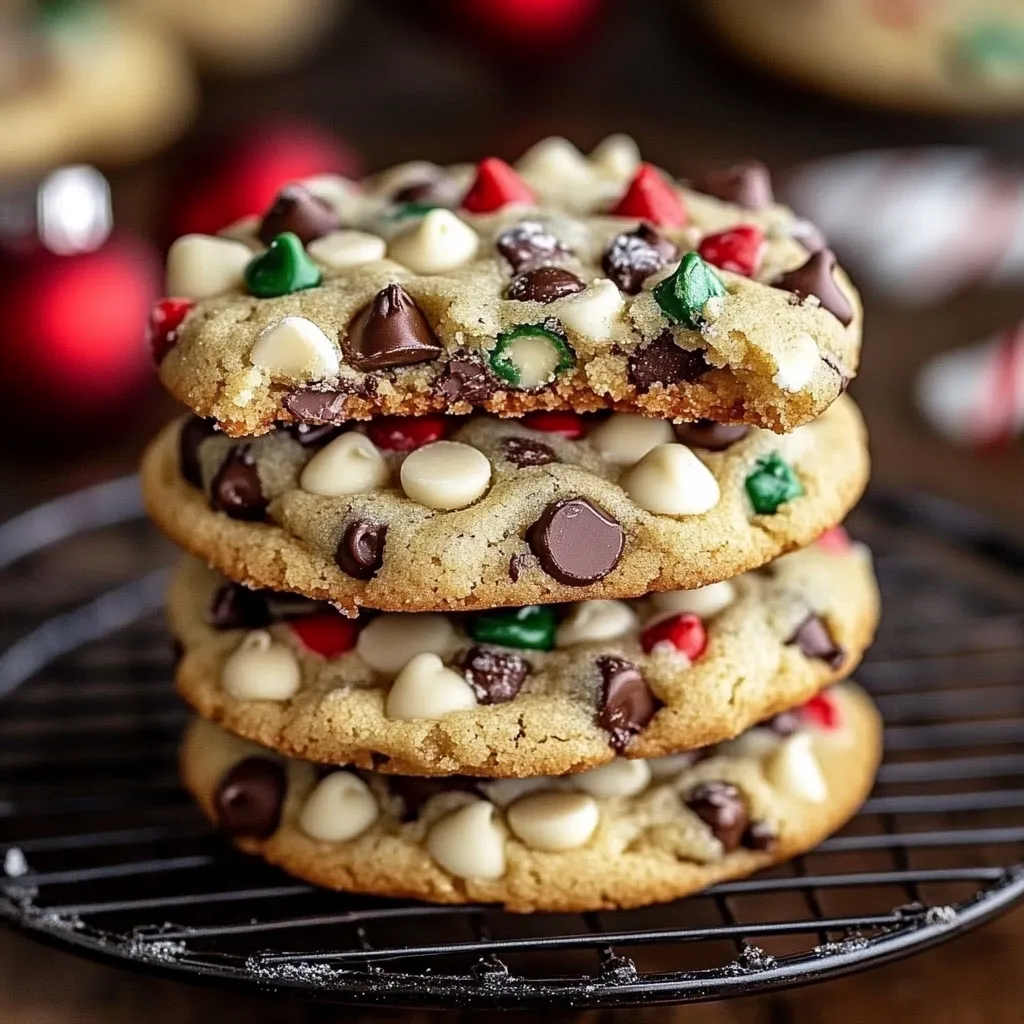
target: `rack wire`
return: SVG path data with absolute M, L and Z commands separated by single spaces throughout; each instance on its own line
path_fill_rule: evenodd
M 0 527 L 0 640 L 8 651 L 0 657 L 0 722 L 0 918 L 38 938 L 87 955 L 180 978 L 366 1005 L 462 1008 L 608 1007 L 715 999 L 814 981 L 861 969 L 935 944 L 991 918 L 1024 894 L 1024 547 L 967 510 L 918 495 L 874 495 L 853 520 L 852 531 L 874 547 L 886 611 L 878 641 L 859 675 L 887 716 L 886 757 L 874 795 L 853 822 L 814 852 L 747 880 L 718 885 L 703 895 L 644 910 L 576 915 L 509 915 L 491 907 L 446 907 L 324 893 L 239 854 L 211 833 L 176 782 L 175 747 L 185 716 L 169 686 L 172 653 L 158 614 L 163 573 L 172 553 L 138 519 L 137 494 L 131 481 L 50 505 Z

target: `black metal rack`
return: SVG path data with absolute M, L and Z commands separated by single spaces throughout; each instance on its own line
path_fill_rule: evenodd
M 172 553 L 140 522 L 133 483 L 121 482 L 46 507 L 0 527 L 0 638 L 8 648 L 0 660 L 0 720 L 0 917 L 35 936 L 85 954 L 187 980 L 219 982 L 323 1000 L 374 1005 L 497 1008 L 605 1007 L 712 999 L 798 984 L 847 973 L 936 944 L 1004 910 L 1024 894 L 1024 547 L 961 508 L 918 496 L 874 496 L 854 518 L 853 533 L 874 547 L 886 604 L 880 638 L 858 677 L 874 694 L 887 718 L 887 756 L 873 798 L 844 831 L 793 863 L 676 903 L 637 911 L 578 915 L 511 915 L 486 907 L 441 907 L 321 892 L 234 852 L 212 834 L 175 781 L 175 745 L 185 717 L 168 684 L 172 653 L 158 614 L 163 573 Z

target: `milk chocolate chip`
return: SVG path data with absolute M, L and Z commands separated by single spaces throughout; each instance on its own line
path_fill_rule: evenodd
M 522 301 L 534 301 L 546 304 L 567 296 L 584 290 L 585 284 L 579 277 L 564 268 L 553 266 L 542 266 L 526 270 L 516 276 L 509 285 L 505 295 L 508 299 Z
M 502 451 L 505 458 L 516 466 L 520 468 L 550 464 L 558 461 L 557 455 L 551 447 L 542 442 L 531 439 L 518 437 L 509 437 L 503 442 Z
M 691 423 L 682 423 L 674 424 L 673 428 L 679 442 L 693 448 L 699 448 L 712 451 L 724 451 L 747 436 L 751 427 L 744 425 L 731 425 L 718 423 L 707 418 Z
M 529 663 L 520 655 L 483 646 L 474 646 L 468 650 L 462 659 L 462 667 L 467 679 L 473 688 L 480 704 L 487 705 L 509 702 L 517 695 L 530 671 Z
M 236 764 L 223 778 L 213 798 L 218 824 L 232 835 L 262 838 L 269 837 L 278 828 L 286 789 L 286 777 L 284 767 L 279 763 L 263 757 L 250 757 Z
M 494 385 L 485 367 L 479 362 L 473 359 L 456 357 L 451 359 L 440 375 L 436 387 L 438 392 L 448 403 L 465 402 L 476 404 L 485 400 L 494 392 Z
M 722 781 L 709 781 L 698 784 L 690 793 L 686 801 L 686 806 L 704 821 L 721 844 L 726 853 L 734 851 L 741 845 L 749 826 L 749 813 L 740 791 L 735 785 Z
M 604 578 L 617 566 L 624 548 L 624 533 L 620 524 L 585 498 L 569 498 L 550 503 L 536 522 L 528 530 L 527 541 L 547 574 L 563 584 L 574 586 L 588 585 Z
M 693 183 L 696 190 L 750 210 L 759 210 L 771 205 L 775 201 L 770 173 L 763 163 L 751 160 L 738 163 L 729 167 L 714 170 Z
M 262 628 L 270 623 L 271 615 L 263 593 L 259 591 L 255 591 L 236 583 L 229 583 L 219 588 L 214 595 L 207 616 L 207 622 L 213 628 L 218 630 Z
M 435 359 L 442 353 L 442 347 L 425 316 L 406 291 L 398 283 L 392 283 L 377 293 L 372 302 L 357 314 L 351 323 L 343 342 L 343 346 L 351 365 L 362 372 L 411 365 Z
M 196 487 L 202 488 L 202 476 L 199 458 L 199 449 L 202 441 L 216 433 L 213 422 L 192 415 L 184 424 L 179 435 L 179 466 L 182 477 L 189 483 Z
M 602 270 L 620 289 L 628 294 L 638 294 L 645 279 L 679 256 L 679 250 L 673 242 L 648 224 L 642 223 L 635 231 L 620 234 L 613 239 L 602 259 Z
M 629 377 L 639 392 L 646 393 L 656 384 L 669 385 L 682 382 L 694 383 L 711 369 L 701 350 L 685 350 L 676 343 L 671 332 L 667 330 L 629 357 Z
M 597 720 L 599 725 L 610 733 L 610 744 L 617 753 L 622 753 L 634 735 L 642 730 L 651 720 L 661 705 L 646 683 L 639 668 L 630 661 L 615 655 L 606 655 L 597 659 L 597 667 L 600 673 L 602 684 Z
M 364 520 L 355 520 L 346 527 L 339 542 L 336 552 L 336 563 L 347 574 L 358 579 L 369 580 L 379 571 L 383 562 L 384 549 L 388 526 L 380 523 L 374 523 Z
M 802 266 L 783 274 L 773 282 L 771 286 L 791 292 L 803 300 L 812 295 L 818 299 L 822 308 L 834 315 L 845 327 L 853 320 L 853 306 L 834 278 L 837 257 L 830 249 L 823 249 L 812 254 Z
M 238 445 L 231 450 L 218 470 L 211 484 L 210 505 L 214 511 L 220 511 L 234 519 L 257 521 L 263 519 L 268 502 L 263 495 L 254 457 L 249 445 Z
M 282 232 L 294 233 L 304 245 L 337 229 L 340 225 L 340 218 L 327 203 L 300 184 L 294 183 L 285 186 L 278 194 L 274 202 L 264 216 L 259 228 L 258 237 L 265 245 L 269 245 Z
M 530 266 L 536 266 L 557 261 L 571 255 L 572 250 L 543 226 L 539 221 L 523 221 L 508 228 L 497 237 L 495 244 L 498 251 L 509 263 L 514 274 Z
M 807 658 L 824 660 L 832 670 L 839 669 L 845 659 L 845 652 L 834 640 L 824 621 L 818 616 L 812 614 L 803 621 L 786 643 L 796 645 Z

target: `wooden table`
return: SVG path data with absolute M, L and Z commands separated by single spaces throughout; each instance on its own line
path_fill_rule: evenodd
M 1008 159 L 1024 155 L 1024 130 L 1020 124 L 922 120 L 850 110 L 775 87 L 740 71 L 709 50 L 699 26 L 667 4 L 638 0 L 615 7 L 594 40 L 571 60 L 507 61 L 500 75 L 469 51 L 410 21 L 399 4 L 364 3 L 307 68 L 285 79 L 209 84 L 204 127 L 213 132 L 244 114 L 316 115 L 335 125 L 365 153 L 370 167 L 422 154 L 444 161 L 492 151 L 510 157 L 541 135 L 562 132 L 585 146 L 623 127 L 635 134 L 651 158 L 683 172 L 754 151 L 779 169 L 814 155 L 856 147 L 945 142 L 986 144 Z M 927 433 L 908 400 L 913 371 L 929 353 L 975 340 L 1024 315 L 1024 291 L 1005 290 L 964 296 L 939 308 L 911 311 L 886 305 L 868 294 L 866 343 L 862 371 L 853 389 L 872 427 L 876 484 L 920 487 L 977 506 L 1018 527 L 1024 522 L 1024 444 L 985 458 L 953 449 Z M 600 1015 L 606 1019 L 748 1024 L 853 1024 L 902 1019 L 977 1024 L 1016 1024 L 1024 1018 L 1024 913 L 1023 908 L 961 940 L 874 972 L 798 991 L 707 1006 Z M 0 931 L 0 1021 L 7 1024 L 205 1024 L 238 1019 L 263 1024 L 361 1019 L 361 1014 L 196 989 L 97 966 Z M 62 461 L 50 448 L 0 456 L 9 509 L 131 466 L 146 438 L 172 406 L 160 403 L 89 457 Z M 175 155 L 120 173 L 114 179 L 122 220 L 143 229 L 155 225 L 162 191 Z

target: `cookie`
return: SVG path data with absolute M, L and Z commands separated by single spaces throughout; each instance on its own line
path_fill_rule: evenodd
M 233 837 L 238 846 L 305 880 L 328 888 L 445 903 L 497 903 L 512 911 L 581 911 L 633 907 L 677 898 L 806 852 L 841 826 L 856 811 L 869 792 L 881 754 L 881 722 L 872 704 L 861 690 L 846 683 L 820 696 L 811 706 L 754 729 L 733 742 L 695 754 L 644 761 L 615 761 L 595 771 L 569 777 L 495 781 L 461 777 L 434 780 L 338 770 L 325 772 L 306 762 L 286 760 L 198 718 L 188 729 L 181 755 L 181 775 L 208 817 Z
M 515 169 L 492 157 L 473 168 L 407 163 L 360 184 L 326 176 L 288 186 L 263 216 L 232 226 L 221 237 L 190 235 L 177 240 L 168 254 L 167 295 L 154 311 L 152 341 L 162 381 L 175 396 L 233 436 L 257 435 L 282 422 L 333 423 L 382 415 L 466 414 L 476 407 L 507 417 L 538 410 L 615 408 L 660 417 L 745 423 L 784 432 L 817 416 L 841 393 L 857 369 L 861 324 L 860 300 L 830 250 L 787 209 L 774 203 L 766 169 L 746 163 L 685 188 L 638 157 L 631 139 L 613 136 L 586 158 L 563 139 L 545 139 L 521 158 Z
M 704 0 L 704 12 L 725 41 L 739 53 L 772 73 L 806 86 L 859 102 L 916 111 L 958 113 L 1011 112 L 1024 108 L 1024 15 L 1019 4 L 996 0 L 912 0 L 898 3 L 891 0 L 819 0 L 811 5 L 804 0 L 784 0 L 768 5 L 753 5 L 743 0 Z
M 147 511 L 172 540 L 232 578 L 249 586 L 295 591 L 351 610 L 361 605 L 391 611 L 441 611 L 598 598 L 636 597 L 654 590 L 692 589 L 745 571 L 810 541 L 843 518 L 862 492 L 869 471 L 863 424 L 854 403 L 844 397 L 817 420 L 789 435 L 704 424 L 677 426 L 620 413 L 599 421 L 567 413 L 514 421 L 497 418 L 382 420 L 345 432 L 280 430 L 257 439 L 231 440 L 197 419 L 169 425 L 143 458 L 142 479 Z
M 523 776 L 572 772 L 609 762 L 617 755 L 643 759 L 730 739 L 760 720 L 808 699 L 855 668 L 875 632 L 879 601 L 866 548 L 850 544 L 840 529 L 803 551 L 786 556 L 764 569 L 698 590 L 654 595 L 631 603 L 605 600 L 496 610 L 458 615 L 384 613 L 349 620 L 327 606 L 285 594 L 247 590 L 216 575 L 192 559 L 181 564 L 167 602 L 171 627 L 184 652 L 176 674 L 179 692 L 200 714 L 263 746 L 311 761 L 352 764 L 388 773 Z

